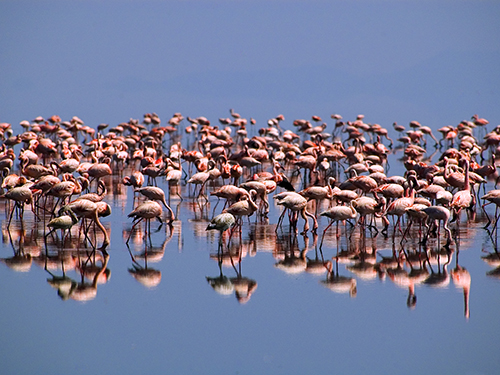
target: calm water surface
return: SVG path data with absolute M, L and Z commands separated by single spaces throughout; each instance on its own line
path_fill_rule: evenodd
M 388 238 L 367 233 L 364 239 L 357 227 L 349 241 L 341 224 L 342 234 L 338 243 L 332 226 L 320 246 L 323 230 L 328 223 L 324 216 L 319 222 L 318 236 L 290 235 L 287 217 L 276 235 L 275 226 L 281 209 L 271 203 L 268 223 L 244 220 L 241 237 L 234 233 L 229 251 L 218 257 L 218 232 L 204 231 L 210 218 L 221 212 L 223 204 L 211 198 L 208 204 L 190 198 L 188 188 L 183 186 L 184 202 L 172 195 L 171 203 L 178 217 L 171 231 L 166 224 L 157 233 L 158 222 L 153 222 L 150 243 L 143 240 L 143 225 L 132 236 L 129 249 L 125 244 L 131 227 L 132 189 L 119 184 L 119 176 L 106 181 L 109 190 L 106 200 L 113 208 L 112 215 L 102 220 L 111 237 L 106 270 L 103 254 L 85 247 L 78 240 L 78 228 L 73 228 L 72 239 L 63 245 L 50 236 L 44 241 L 44 222 L 35 222 L 31 211 L 27 211 L 23 223 L 15 217 L 9 231 L 7 225 L 9 206 L 2 200 L 0 291 L 4 312 L 1 322 L 2 372 L 8 374 L 52 373 L 57 374 L 145 373 L 246 374 L 266 373 L 281 374 L 328 373 L 351 374 L 420 374 L 424 373 L 497 374 L 500 366 L 496 343 L 500 332 L 500 272 L 494 272 L 500 261 L 494 259 L 488 263 L 482 257 L 494 252 L 495 235 L 484 230 L 484 216 L 479 208 L 475 218 L 467 222 L 464 214 L 459 235 L 460 241 L 452 243 L 449 254 L 436 255 L 440 247 L 434 238 L 425 249 L 418 245 L 418 227 L 403 248 L 407 255 L 428 253 L 431 266 L 425 267 L 436 284 L 422 284 L 423 278 L 415 278 L 413 299 L 407 276 L 391 278 L 386 268 L 374 267 L 375 262 L 402 250 L 399 235 L 393 242 L 391 225 Z M 339 263 L 333 262 L 333 269 L 352 284 L 329 282 L 324 266 L 314 268 L 315 261 L 330 261 L 339 253 Z M 449 276 L 458 265 L 467 269 L 471 276 L 470 293 Z M 363 262 L 347 262 L 341 255 L 348 251 L 361 251 Z M 402 167 L 392 155 L 390 175 L 403 173 Z M 392 262 L 393 275 L 403 267 L 407 275 L 411 268 L 403 261 L 400 268 Z M 418 271 L 423 260 L 411 264 Z M 168 191 L 166 183 L 159 180 L 159 186 Z M 60 289 L 50 286 L 59 281 Z

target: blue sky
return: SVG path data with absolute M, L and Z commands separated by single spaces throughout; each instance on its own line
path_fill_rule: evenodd
M 475 113 L 487 118 L 496 126 L 500 121 L 500 24 L 500 2 L 490 1 L 146 1 L 1 1 L 0 7 L 0 121 L 16 124 L 25 119 L 56 114 L 66 120 L 77 115 L 92 127 L 103 122 L 114 124 L 155 111 L 165 122 L 175 111 L 194 117 L 203 115 L 213 121 L 229 115 L 229 108 L 233 108 L 244 117 L 253 117 L 263 126 L 267 119 L 283 113 L 289 125 L 294 119 L 319 115 L 326 121 L 332 113 L 339 113 L 347 119 L 353 119 L 359 113 L 365 114 L 366 121 L 389 125 L 396 121 L 405 125 L 412 119 L 433 127 L 453 125 Z

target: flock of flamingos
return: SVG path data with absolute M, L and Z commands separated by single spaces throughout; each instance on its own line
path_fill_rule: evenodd
M 145 243 L 151 243 L 151 235 L 164 225 L 172 233 L 175 223 L 182 220 L 171 207 L 171 203 L 189 201 L 203 213 L 209 202 L 218 203 L 206 215 L 206 229 L 220 232 L 217 256 L 220 266 L 228 256 L 233 267 L 241 263 L 242 228 L 252 219 L 279 234 L 293 244 L 299 233 L 307 239 L 312 234 L 316 249 L 316 263 L 306 257 L 305 252 L 285 251 L 276 266 L 292 273 L 307 270 L 327 274 L 325 285 L 338 292 L 356 293 L 355 278 L 338 275 L 338 262 L 356 262 L 359 272 L 368 261 L 372 270 L 385 273 L 409 288 L 408 305 L 415 304 L 414 286 L 420 282 L 435 283 L 446 282 L 438 262 L 438 272 L 431 271 L 435 254 L 449 255 L 460 246 L 460 229 L 481 214 L 495 244 L 500 190 L 485 190 L 496 184 L 499 177 L 495 161 L 500 151 L 500 125 L 488 132 L 488 121 L 476 115 L 455 125 L 432 130 L 416 121 L 409 122 L 408 127 L 394 123 L 391 131 L 378 124 L 365 122 L 363 114 L 349 122 L 336 113 L 324 122 L 319 116 L 289 121 L 281 114 L 261 125 L 230 110 L 229 116 L 213 122 L 204 117 L 190 118 L 177 113 L 163 123 L 155 112 L 111 127 L 104 123 L 92 129 L 76 116 L 65 122 L 58 116 L 22 121 L 17 135 L 10 123 L 0 123 L 1 204 L 5 206 L 4 234 L 28 220 L 44 225 L 44 242 L 51 241 L 62 249 L 66 239 L 74 238 L 94 251 L 88 260 L 101 253 L 100 268 L 94 263 L 93 283 L 88 289 L 54 276 L 60 295 L 66 293 L 76 299 L 88 299 L 95 291 L 97 280 L 105 276 L 111 237 L 101 221 L 111 214 L 111 205 L 105 201 L 114 193 L 109 191 L 111 179 L 133 193 L 133 209 L 123 221 L 131 225 L 124 239 L 127 243 L 138 236 Z M 226 293 L 239 288 L 241 302 L 247 300 L 257 283 L 224 277 L 221 270 L 220 276 L 206 279 L 217 292 Z M 392 245 L 392 257 L 381 257 L 366 250 L 366 240 L 379 236 L 388 239 Z M 453 281 L 464 289 L 467 317 L 470 274 L 458 264 L 450 273 Z M 135 265 L 131 273 L 144 284 L 154 285 L 158 281 L 132 257 Z M 331 260 L 324 260 L 322 248 L 325 239 L 337 242 L 337 252 Z M 390 175 L 389 157 L 399 150 L 402 175 Z M 269 223 L 270 210 L 283 209 L 276 223 Z M 495 216 L 487 214 L 485 205 L 496 205 Z M 489 256 L 492 266 L 500 265 L 497 253 Z M 239 256 L 231 256 L 233 247 L 239 243 Z M 348 250 L 338 251 L 343 240 Z M 158 221 L 153 230 L 151 221 Z

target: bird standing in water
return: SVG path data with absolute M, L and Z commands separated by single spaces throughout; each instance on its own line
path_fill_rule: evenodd
M 78 217 L 91 220 L 97 225 L 104 235 L 104 239 L 102 247 L 103 251 L 110 244 L 109 236 L 105 228 L 99 220 L 98 205 L 94 202 L 87 199 L 76 199 L 60 209 L 59 211 L 59 215 L 71 209 L 75 214 Z M 86 230 L 84 234 L 88 239 L 88 230 Z
M 158 229 L 159 230 L 163 224 L 161 217 L 162 213 L 162 208 L 158 202 L 150 200 L 142 203 L 127 216 L 133 218 L 134 223 L 130 231 L 130 233 L 126 243 L 128 245 L 131 235 L 134 229 L 142 220 L 146 220 L 146 234 L 150 234 L 150 223 L 151 219 L 156 218 L 161 223 Z
M 206 229 L 207 230 L 217 230 L 220 232 L 219 241 L 219 250 L 223 249 L 222 248 L 223 233 L 234 226 L 236 222 L 235 217 L 230 213 L 225 212 L 218 215 L 211 220 Z
M 32 204 L 33 200 L 33 196 L 30 187 L 33 183 L 31 182 L 26 182 L 24 185 L 17 187 L 11 189 L 2 196 L 15 202 L 15 204 L 11 211 L 8 223 L 7 228 L 9 228 L 11 223 L 14 211 L 16 207 L 20 207 L 20 215 L 21 221 L 23 220 L 24 208 L 24 203 Z
M 44 236 L 47 237 L 57 229 L 61 229 L 62 235 L 62 242 L 63 244 L 67 233 L 65 234 L 66 230 L 70 230 L 79 220 L 75 214 L 71 209 L 65 211 L 67 214 L 62 215 L 51 220 L 46 226 L 52 229 Z
M 166 208 L 169 212 L 171 217 L 169 223 L 170 225 L 175 219 L 175 215 L 173 211 L 169 205 L 167 204 L 164 191 L 160 188 L 152 186 L 146 186 L 148 187 L 144 187 L 136 189 L 135 188 L 135 192 L 138 192 L 150 199 L 154 201 L 158 201 L 162 203 Z
M 323 232 L 323 236 L 321 242 L 322 244 L 324 236 L 326 232 L 331 226 L 335 221 L 337 224 L 337 228 L 336 235 L 338 240 L 340 236 L 338 229 L 339 221 L 347 221 L 350 219 L 355 219 L 358 213 L 353 206 L 352 200 L 350 206 L 335 206 L 325 211 L 320 214 L 321 216 L 325 216 L 329 218 L 330 222 Z
M 307 211 L 307 199 L 301 195 L 295 192 L 283 192 L 272 197 L 277 200 L 277 204 L 283 206 L 291 211 L 294 217 L 291 221 L 291 224 L 294 229 L 296 229 L 298 218 L 295 214 L 300 213 L 305 222 L 302 234 L 306 234 L 309 229 L 308 217 L 312 218 L 314 222 L 313 228 L 313 232 L 315 232 L 318 226 L 318 224 L 315 216 Z M 286 210 L 284 210 L 279 219 L 276 228 L 277 229 L 283 218 L 284 214 Z

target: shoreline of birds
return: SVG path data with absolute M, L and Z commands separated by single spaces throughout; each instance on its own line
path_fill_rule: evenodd
M 79 240 L 106 255 L 111 240 L 100 219 L 111 215 L 111 205 L 107 203 L 109 179 L 118 175 L 118 181 L 133 192 L 132 226 L 126 240 L 127 247 L 136 227 L 144 220 L 146 244 L 151 235 L 151 220 L 156 219 L 172 232 L 174 220 L 181 220 L 170 206 L 171 200 L 191 200 L 201 207 L 218 198 L 206 230 L 219 230 L 219 254 L 226 252 L 234 233 L 240 233 L 244 218 L 255 216 L 257 222 L 267 223 L 272 203 L 284 207 L 275 227 L 276 233 L 283 230 L 283 224 L 288 220 L 290 236 L 297 235 L 299 218 L 305 223 L 300 234 L 317 236 L 319 218 L 326 217 L 329 221 L 321 233 L 320 247 L 328 230 L 335 224 L 337 245 L 343 233 L 348 243 L 356 229 L 364 239 L 380 235 L 399 243 L 398 257 L 405 256 L 404 245 L 412 240 L 425 247 L 430 240 L 435 240 L 449 252 L 451 246 L 459 246 L 459 232 L 465 211 L 469 220 L 479 209 L 487 218 L 486 228 L 493 224 L 492 234 L 497 229 L 500 190 L 484 188 L 488 183 L 496 186 L 499 176 L 495 159 L 500 155 L 500 125 L 487 133 L 488 121 L 476 115 L 455 125 L 435 129 L 442 135 L 439 140 L 430 128 L 415 121 L 409 122 L 409 129 L 394 122 L 392 131 L 376 123 L 366 123 L 362 114 L 352 121 L 344 121 L 340 115 L 332 113 L 330 125 L 315 115 L 309 120 L 297 119 L 287 123 L 283 115 L 276 116 L 259 126 L 253 118 L 247 120 L 231 109 L 229 117 L 219 118 L 215 125 L 205 117 L 189 118 L 177 113 L 163 123 L 156 113 L 145 114 L 141 120 L 132 119 L 112 127 L 102 123 L 94 129 L 77 117 L 65 122 L 58 116 L 21 121 L 22 132 L 15 135 L 11 124 L 0 122 L 0 164 L 2 197 L 9 206 L 7 232 L 14 218 L 23 223 L 26 206 L 32 212 L 34 220 L 46 222 L 45 240 L 61 229 L 63 241 L 80 220 Z M 396 151 L 402 151 L 401 161 L 405 174 L 388 176 L 389 160 Z M 333 263 L 323 260 L 320 267 L 334 279 Z M 493 203 L 497 208 L 492 221 L 484 207 Z M 215 213 L 220 200 L 225 201 L 222 209 Z M 223 241 L 225 231 L 230 232 L 228 243 Z M 91 227 L 99 229 L 102 243 L 95 229 L 93 237 Z M 389 135 L 395 132 L 399 135 L 393 140 Z M 326 201 L 328 209 L 319 210 Z

